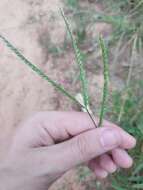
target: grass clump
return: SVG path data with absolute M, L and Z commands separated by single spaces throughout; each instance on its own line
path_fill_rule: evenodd
M 141 0 L 131 0 L 123 1 L 119 0 L 115 1 L 111 0 L 107 1 L 103 0 L 101 2 L 104 4 L 105 8 L 105 14 L 101 16 L 101 20 L 106 21 L 104 22 L 110 23 L 113 27 L 112 37 L 112 41 L 113 43 L 117 42 L 120 38 L 121 35 L 123 35 L 123 42 L 124 44 L 128 41 L 133 38 L 134 35 L 137 35 L 137 49 L 143 48 L 143 22 L 142 24 L 143 17 L 143 13 L 142 15 L 143 9 L 143 1 Z
M 73 19 L 77 24 L 77 20 L 82 17 L 82 21 L 84 19 L 83 25 L 84 31 L 91 25 L 98 23 L 106 23 L 112 26 L 112 30 L 110 34 L 106 36 L 106 40 L 107 44 L 113 47 L 113 63 L 117 65 L 118 61 L 121 65 L 124 58 L 128 65 L 123 69 L 126 69 L 128 73 L 125 77 L 125 84 L 122 90 L 118 91 L 119 90 L 115 91 L 111 101 L 110 107 L 107 109 L 107 113 L 110 118 L 110 120 L 116 123 L 123 128 L 137 139 L 137 145 L 135 149 L 129 152 L 134 159 L 134 166 L 129 170 L 125 171 L 121 170 L 111 177 L 112 185 L 109 185 L 109 189 L 120 190 L 126 190 L 143 189 L 143 97 L 143 82 L 138 79 L 142 77 L 142 64 L 138 65 L 139 60 L 141 56 L 142 58 L 143 49 L 143 0 L 103 0 L 95 2 L 103 4 L 102 9 L 103 9 L 100 13 L 93 10 L 91 6 L 86 10 L 78 5 L 78 9 L 75 7 L 72 8 L 73 12 Z M 107 100 L 107 94 L 105 94 L 109 82 L 104 72 L 104 88 L 101 113 L 100 114 L 100 119 L 99 126 L 101 126 L 105 111 L 104 104 Z M 94 43 L 93 52 L 94 53 L 96 45 L 96 39 L 91 38 L 89 41 L 93 41 Z M 102 50 L 102 56 L 105 60 L 104 54 Z M 86 39 L 87 36 L 84 36 L 85 39 L 83 41 L 87 42 Z M 90 44 L 92 47 L 93 43 Z M 79 3 L 82 1 L 78 1 Z M 78 31 L 78 24 L 77 29 Z
M 87 38 L 87 28 L 91 28 L 90 27 L 95 25 L 96 27 L 96 23 L 106 23 L 112 26 L 112 33 L 109 34 L 111 35 L 106 36 L 106 39 L 110 45 L 116 45 L 121 39 L 122 43 L 122 47 L 123 46 L 128 43 L 133 39 L 136 34 L 137 38 L 137 43 L 136 47 L 138 51 L 142 51 L 139 53 L 142 53 L 143 43 L 143 22 L 142 24 L 143 16 L 143 0 L 126 0 L 128 1 L 116 0 L 117 1 L 112 0 L 106 1 L 107 0 L 96 1 L 96 3 L 101 3 L 99 4 L 103 5 L 101 10 L 100 12 L 95 9 L 91 6 L 86 7 L 82 6 L 82 1 L 69 0 L 65 0 L 65 2 L 66 8 L 75 24 L 75 31 L 77 40 L 80 44 L 84 44 L 86 46 L 89 42 L 89 44 L 94 47 L 90 48 L 94 50 L 96 49 L 97 40 L 93 37 L 88 36 L 88 41 Z
M 112 184 L 108 186 L 110 190 L 126 190 L 143 189 L 143 97 L 143 88 L 142 75 L 142 66 L 139 62 L 140 58 L 142 63 L 143 43 L 143 0 L 103 0 L 99 0 L 95 2 L 102 4 L 102 9 L 100 13 L 93 10 L 91 6 L 87 9 L 80 7 L 76 8 L 75 6 L 73 9 L 73 19 L 77 24 L 77 17 L 84 19 L 84 32 L 90 25 L 92 26 L 97 23 L 106 23 L 112 26 L 112 30 L 110 34 L 106 36 L 106 40 L 107 44 L 114 48 L 113 51 L 113 63 L 116 64 L 121 63 L 120 67 L 128 72 L 125 77 L 125 84 L 122 90 L 115 91 L 112 97 L 111 103 L 107 113 L 110 118 L 110 120 L 116 123 L 123 128 L 137 139 L 137 145 L 135 149 L 129 152 L 134 159 L 134 166 L 129 170 L 125 171 L 121 170 L 111 177 Z M 100 121 L 99 126 L 102 125 L 102 118 L 105 112 L 104 104 L 107 100 L 107 95 L 105 95 L 107 82 L 104 87 L 102 107 L 100 115 Z M 91 47 L 93 54 L 96 49 L 96 39 L 91 38 L 89 41 L 95 42 L 90 44 L 90 46 L 94 45 L 93 48 Z M 123 67 L 121 65 L 125 59 L 127 66 Z M 104 72 L 104 84 L 106 80 L 107 80 Z M 85 38 L 83 41 L 87 42 Z M 77 1 L 80 3 L 81 1 Z M 78 24 L 77 29 L 78 31 Z
M 129 151 L 130 155 L 134 158 L 134 163 L 133 168 L 132 168 L 126 171 L 125 170 L 121 170 L 119 171 L 111 177 L 112 184 L 112 188 L 116 190 L 131 190 L 142 189 L 143 185 L 143 175 L 142 177 L 143 171 L 143 119 L 143 81 L 131 81 L 129 87 L 128 86 L 127 97 L 124 106 L 124 111 L 123 113 L 120 121 L 118 121 L 118 117 L 120 112 L 120 109 L 122 102 L 124 94 L 124 91 L 117 91 L 113 94 L 112 101 L 113 99 L 112 105 L 109 109 L 113 111 L 108 113 L 110 115 L 110 119 L 119 125 L 125 130 L 129 133 L 133 135 L 137 140 L 137 144 L 135 149 Z

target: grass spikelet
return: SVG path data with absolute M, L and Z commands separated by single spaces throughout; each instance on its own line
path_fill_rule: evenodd
M 42 70 L 32 63 L 19 52 L 17 48 L 12 45 L 6 38 L 1 35 L 0 34 L 0 38 L 10 50 L 16 54 L 18 58 L 19 57 L 22 61 L 22 63 L 23 63 L 29 67 L 30 67 L 32 71 L 33 71 L 37 74 L 42 78 L 47 81 L 55 88 L 71 100 L 77 104 L 82 108 L 86 109 L 87 112 L 95 127 L 97 127 L 97 126 L 94 119 L 93 118 L 93 117 L 87 108 L 83 105 L 73 96 L 67 91 L 66 91 L 64 87 L 54 81 L 43 72 Z
M 84 103 L 84 107 L 85 105 L 86 109 L 88 109 L 89 101 L 88 91 L 87 86 L 87 82 L 86 75 L 83 63 L 83 58 L 81 54 L 80 49 L 78 47 L 77 42 L 73 36 L 73 34 L 72 29 L 68 20 L 65 15 L 63 10 L 61 9 L 60 8 L 61 14 L 64 20 L 69 34 L 71 39 L 75 54 L 77 63 L 80 71 L 80 79 L 82 87 L 82 92 Z
M 107 100 L 108 96 L 108 92 L 109 76 L 109 61 L 108 50 L 105 44 L 104 40 L 102 36 L 100 36 L 99 39 L 99 43 L 101 48 L 102 54 L 103 63 L 104 69 L 104 81 L 103 94 L 101 106 L 100 116 L 99 125 L 98 125 L 99 127 L 102 126 L 104 116 L 106 108 Z
M 64 87 L 54 81 L 43 72 L 42 70 L 32 63 L 19 52 L 18 49 L 13 46 L 6 38 L 1 35 L 0 34 L 0 39 L 6 44 L 8 48 L 14 52 L 17 56 L 18 57 L 22 60 L 22 63 L 26 64 L 28 66 L 36 73 L 42 78 L 49 82 L 52 86 L 62 93 L 66 96 L 73 101 L 78 104 L 80 104 L 76 99 L 75 97 L 70 94 L 70 93 L 66 91 Z M 80 106 L 82 106 L 81 104 Z

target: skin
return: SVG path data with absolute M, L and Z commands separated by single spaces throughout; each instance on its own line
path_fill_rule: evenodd
M 5 162 L 1 164 L 0 171 L 0 189 L 13 190 L 47 190 L 51 185 L 54 182 L 65 173 L 65 172 L 78 165 L 84 163 L 94 172 L 97 178 L 104 178 L 108 176 L 108 174 L 115 172 L 119 167 L 124 168 L 128 168 L 132 166 L 133 161 L 126 151 L 126 150 L 134 147 L 136 143 L 136 140 L 122 129 L 114 124 L 106 121 L 105 120 L 102 128 L 95 128 L 87 113 L 75 112 L 43 112 L 35 115 L 22 124 L 17 131 L 10 149 L 9 153 Z

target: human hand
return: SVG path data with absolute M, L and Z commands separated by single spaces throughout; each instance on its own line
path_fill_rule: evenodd
M 135 139 L 133 137 L 117 126 L 106 121 L 104 123 L 102 128 L 95 128 L 87 113 L 75 112 L 43 112 L 37 114 L 22 125 L 17 131 L 7 159 L 0 170 L 0 189 L 13 190 L 47 190 L 50 185 L 65 172 L 79 164 L 86 163 L 93 171 L 98 178 L 104 178 L 110 173 L 115 172 L 118 167 L 127 168 L 131 166 L 133 161 L 126 151 L 126 150 L 134 147 L 136 143 Z

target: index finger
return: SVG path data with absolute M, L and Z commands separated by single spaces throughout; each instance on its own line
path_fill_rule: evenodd
M 70 137 L 72 137 L 80 134 L 86 132 L 86 131 L 95 129 L 95 127 L 92 121 L 87 113 L 79 112 L 58 112 L 54 111 L 52 112 L 45 112 L 41 113 L 41 117 L 39 114 L 40 121 L 44 123 L 44 126 L 48 129 L 50 133 L 54 138 L 55 139 L 61 141 L 68 139 Z M 132 148 L 135 146 L 136 142 L 135 138 L 133 137 L 121 128 L 115 124 L 112 123 L 108 121 L 104 121 L 103 123 L 103 127 L 107 127 L 113 129 L 111 128 L 116 128 L 122 136 L 122 139 L 121 148 L 128 149 Z M 95 122 L 98 123 L 98 118 L 97 119 L 96 117 Z

